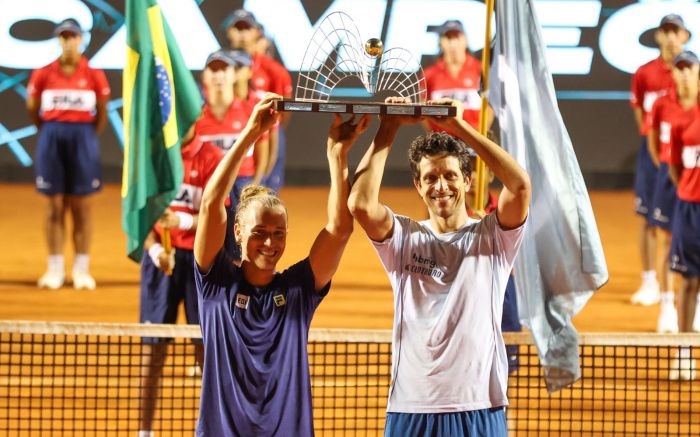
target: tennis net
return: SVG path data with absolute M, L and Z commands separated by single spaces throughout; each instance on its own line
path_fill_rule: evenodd
M 191 326 L 0 321 L 0 435 L 26 436 L 135 435 L 139 428 L 146 397 L 144 393 L 146 356 L 142 338 L 173 338 L 167 347 L 167 357 L 162 365 L 153 428 L 157 436 L 193 434 L 196 422 L 201 380 L 192 339 L 201 338 L 200 329 Z M 510 435 L 566 436 L 635 435 L 700 435 L 700 373 L 695 376 L 692 353 L 700 348 L 700 335 L 614 334 L 582 334 L 580 348 L 583 378 L 571 387 L 553 394 L 547 394 L 535 348 L 527 334 L 505 334 L 506 341 L 517 358 L 517 368 L 509 377 L 507 420 Z M 315 329 L 310 331 L 309 355 L 316 434 L 320 436 L 382 435 L 391 369 L 391 332 L 385 331 L 338 330 Z

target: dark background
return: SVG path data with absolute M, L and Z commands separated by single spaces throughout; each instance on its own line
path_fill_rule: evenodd
M 598 25 L 594 28 L 583 28 L 579 46 L 593 48 L 594 54 L 590 75 L 554 75 L 562 115 L 570 134 L 585 178 L 590 188 L 601 189 L 627 188 L 631 186 L 636 153 L 639 141 L 629 104 L 620 92 L 629 91 L 630 75 L 609 65 L 601 55 L 598 45 L 600 26 L 620 8 L 636 2 L 624 1 L 604 1 Z M 325 114 L 297 114 L 293 116 L 287 132 L 288 144 L 286 172 L 288 185 L 324 184 L 327 180 L 327 167 L 324 150 L 326 133 L 331 117 Z M 30 72 L 0 67 L 0 125 L 11 132 L 26 127 L 30 124 L 25 110 L 23 97 L 12 87 L 1 84 L 14 77 L 25 85 Z M 93 13 L 95 22 L 85 54 L 89 59 L 123 23 L 124 1 L 108 0 L 113 9 L 112 14 L 106 13 L 102 1 L 84 0 Z M 385 182 L 391 185 L 410 185 L 410 180 L 405 154 L 406 146 L 414 136 L 422 132 L 421 127 L 411 126 L 402 131 L 388 163 Z M 122 154 L 118 138 L 111 124 L 101 136 L 103 171 L 106 182 L 120 182 Z M 204 0 L 198 2 L 215 36 L 221 44 L 227 44 L 220 24 L 231 11 L 243 5 L 243 1 Z M 33 168 L 22 166 L 8 148 L 5 134 L 4 142 L 0 139 L 0 181 L 18 181 L 25 182 L 33 180 Z M 14 37 L 29 40 L 50 39 L 54 23 L 40 20 L 25 20 L 11 25 L 9 30 Z M 564 97 L 568 91 L 609 91 L 617 93 L 617 97 L 607 97 L 603 100 L 589 100 Z M 327 9 L 332 1 L 308 0 L 302 2 L 312 23 Z M 121 71 L 106 70 L 112 89 L 112 99 L 121 99 Z M 377 126 L 376 120 L 353 151 L 352 162 L 357 163 Z M 31 157 L 34 153 L 36 134 L 18 140 Z M 641 35 L 642 44 L 653 46 L 652 30 Z M 422 61 L 425 68 L 436 60 L 434 56 L 424 56 Z M 389 15 L 393 3 L 400 0 L 389 0 L 387 10 Z M 195 77 L 199 80 L 200 71 L 194 71 Z M 385 33 L 388 20 L 385 16 Z

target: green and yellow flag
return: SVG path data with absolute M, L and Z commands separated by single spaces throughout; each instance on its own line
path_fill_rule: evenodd
M 185 65 L 174 38 L 155 0 L 126 0 L 127 56 L 123 77 L 124 156 L 122 182 L 122 224 L 127 237 L 127 255 L 138 262 L 141 258 L 143 242 L 149 231 L 175 196 L 183 179 L 183 173 L 180 148 L 181 140 L 200 114 L 202 103 L 201 96 L 193 77 Z

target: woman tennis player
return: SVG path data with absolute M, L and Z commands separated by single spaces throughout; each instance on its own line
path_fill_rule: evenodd
M 243 252 L 240 266 L 232 262 L 222 249 L 226 228 L 226 214 L 224 203 L 234 183 L 242 161 L 255 140 L 278 121 L 279 114 L 271 108 L 278 95 L 267 94 L 255 107 L 246 127 L 217 168 L 204 191 L 195 241 L 196 280 L 198 291 L 200 318 L 205 350 L 200 410 L 196 436 L 313 436 L 313 429 L 310 382 L 307 351 L 308 330 L 315 310 L 328 292 L 331 280 L 353 228 L 353 221 L 346 204 L 349 192 L 347 153 L 359 134 L 367 128 L 369 120 L 365 115 L 356 125 L 353 118 L 345 122 L 337 115 L 329 132 L 327 147 L 331 183 L 328 204 L 328 222 L 316 238 L 307 257 L 280 273 L 276 271 L 276 266 L 285 249 L 287 230 L 287 212 L 281 200 L 270 189 L 251 185 L 244 189 L 235 217 L 234 232 Z

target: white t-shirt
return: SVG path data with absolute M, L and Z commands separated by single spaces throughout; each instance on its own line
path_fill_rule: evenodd
M 506 392 L 508 371 L 507 357 L 500 327 L 506 283 L 523 236 L 524 224 L 514 230 L 504 230 L 498 225 L 495 212 L 480 221 L 470 219 L 460 230 L 439 235 L 432 228 L 429 221 L 418 222 L 391 212 L 394 218 L 393 235 L 383 242 L 373 242 L 394 290 L 394 326 L 392 346 L 392 383 L 389 393 L 387 412 L 420 413 L 460 412 L 508 405 Z

